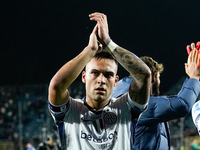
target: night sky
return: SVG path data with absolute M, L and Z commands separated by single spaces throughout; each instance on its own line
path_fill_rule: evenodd
M 0 2 L 0 62 L 1 66 L 0 79 L 0 86 L 9 85 L 34 84 L 48 84 L 52 77 L 63 64 L 79 54 L 88 43 L 89 36 L 93 28 L 96 23 L 89 20 L 88 15 L 93 12 L 102 12 L 106 14 L 108 18 L 110 36 L 114 42 L 140 56 L 150 56 L 164 65 L 165 69 L 161 76 L 161 93 L 166 91 L 174 85 L 181 77 L 186 76 L 184 66 L 187 59 L 186 46 L 192 42 L 196 42 L 200 40 L 200 1 L 190 0 L 182 0 L 176 1 L 172 0 L 158 1 L 145 0 L 141 1 L 131 0 L 124 1 L 110 0 L 88 0 L 90 1 L 76 0 L 58 0 L 60 1 L 46 0 L 35 1 L 27 0 L 21 1 L 17 0 L 13 1 L 5 0 Z M 124 69 L 120 67 L 119 72 L 120 78 L 128 74 Z

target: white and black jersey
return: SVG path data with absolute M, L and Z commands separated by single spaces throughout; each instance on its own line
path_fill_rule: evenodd
M 122 96 L 117 99 L 111 99 L 108 105 L 104 107 L 101 111 L 95 111 L 89 106 L 87 104 L 84 100 L 78 99 L 74 99 L 70 97 L 67 103 L 59 106 L 53 105 L 49 102 L 49 108 L 52 115 L 58 127 L 60 137 L 63 150 L 88 150 L 92 149 L 97 150 L 108 150 L 112 149 L 117 150 L 127 150 L 131 149 L 132 136 L 131 131 L 131 120 L 137 118 L 142 110 L 136 107 L 132 100 L 131 100 L 127 92 L 126 94 Z

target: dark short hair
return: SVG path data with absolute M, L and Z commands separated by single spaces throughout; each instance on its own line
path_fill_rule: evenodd
M 101 50 L 103 51 L 97 53 L 92 57 L 98 60 L 99 59 L 103 59 L 101 58 L 106 59 L 115 60 L 114 61 L 118 67 L 118 61 L 117 63 L 116 59 L 114 59 L 114 57 L 107 51 L 105 50 Z
M 139 58 L 150 68 L 150 69 L 152 73 L 153 74 L 157 72 L 162 73 L 164 69 L 164 67 L 162 63 L 159 63 L 154 60 L 153 59 L 153 58 L 147 56 L 143 56 Z

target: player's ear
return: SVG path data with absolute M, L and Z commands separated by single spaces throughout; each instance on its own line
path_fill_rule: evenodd
M 115 82 L 114 86 L 116 86 L 119 80 L 119 76 L 117 74 L 115 78 Z
M 82 74 L 82 82 L 85 83 L 86 83 L 86 78 L 85 80 L 86 75 L 86 71 L 83 71 Z
M 150 83 L 154 83 L 156 80 L 157 73 L 154 73 L 152 76 L 152 82 Z

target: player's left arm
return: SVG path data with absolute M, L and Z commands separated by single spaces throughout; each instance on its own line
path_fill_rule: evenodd
M 130 74 L 134 79 L 131 83 L 129 89 L 129 95 L 132 100 L 139 104 L 144 104 L 148 102 L 150 94 L 151 72 L 149 68 L 141 59 L 131 52 L 119 46 L 117 46 L 112 52 L 112 53 L 116 59 Z

